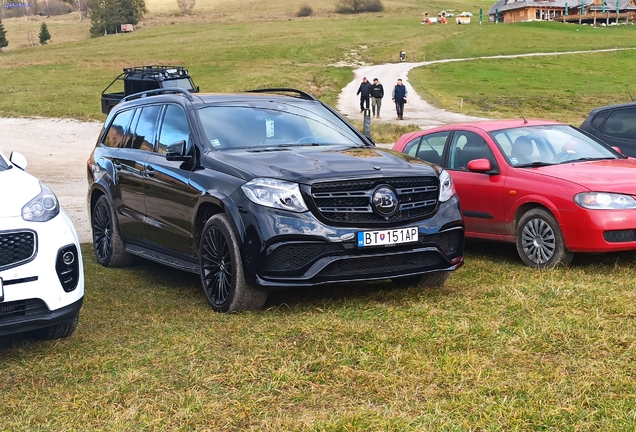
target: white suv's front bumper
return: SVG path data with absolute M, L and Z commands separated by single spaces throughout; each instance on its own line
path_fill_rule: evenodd
M 35 254 L 29 261 L 13 266 L 11 264 L 0 267 L 0 335 L 15 333 L 51 326 L 68 320 L 76 315 L 82 304 L 84 293 L 84 278 L 82 258 L 78 239 L 71 220 L 62 209 L 56 217 L 46 222 L 27 222 L 21 218 L 0 218 L 0 235 L 10 235 L 16 232 L 31 231 L 36 233 Z M 67 254 L 65 264 L 62 256 L 65 252 L 71 252 L 72 256 Z M 75 261 L 68 264 L 72 257 Z

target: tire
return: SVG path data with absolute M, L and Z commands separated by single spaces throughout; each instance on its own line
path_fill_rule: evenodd
M 553 215 L 544 209 L 540 208 L 535 208 L 530 210 L 522 215 L 517 226 L 516 239 L 516 247 L 519 255 L 522 260 L 527 266 L 539 269 L 552 268 L 558 266 L 565 266 L 569 265 L 575 255 L 566 248 L 560 228 L 556 220 Z
M 425 273 L 427 274 L 392 279 L 393 284 L 397 287 L 401 288 L 414 286 L 426 288 L 427 287 L 439 287 L 443 285 L 450 276 L 450 272 L 445 271 L 443 272 L 439 272 Z
M 106 197 L 102 195 L 97 201 L 91 212 L 91 224 L 93 235 L 93 242 L 96 259 L 102 266 L 109 267 L 125 267 L 131 265 L 134 260 L 134 256 L 125 251 L 125 247 L 113 209 Z
M 66 322 L 62 323 L 43 329 L 40 334 L 40 338 L 43 340 L 49 340 L 69 337 L 73 334 L 78 324 L 79 318 L 79 311 L 71 319 Z
M 242 260 L 236 235 L 226 215 L 221 213 L 211 217 L 207 222 L 202 231 L 199 248 L 199 256 L 201 280 L 204 293 L 213 310 L 217 312 L 237 312 L 262 308 L 267 298 L 268 292 L 249 287 L 245 282 Z

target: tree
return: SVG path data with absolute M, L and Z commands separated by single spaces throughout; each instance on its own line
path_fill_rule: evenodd
M 0 22 L 0 53 L 4 47 L 8 46 L 8 42 L 6 38 L 6 32 L 4 28 L 1 19 Z
M 144 0 L 91 0 L 89 5 L 91 20 L 91 27 L 90 32 L 93 37 L 101 36 L 110 33 L 116 33 L 120 31 L 121 24 L 131 24 L 136 25 L 147 11 Z
M 43 22 L 41 25 L 40 31 L 38 37 L 39 35 L 39 41 L 41 45 L 43 45 L 47 43 L 51 38 L 51 36 L 48 30 L 47 24 Z

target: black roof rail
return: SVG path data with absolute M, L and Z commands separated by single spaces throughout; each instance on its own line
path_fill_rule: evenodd
M 303 91 L 295 89 L 289 88 L 266 88 L 260 89 L 249 90 L 246 92 L 259 93 L 292 93 L 296 94 L 300 98 L 306 100 L 311 100 L 316 101 L 316 99 L 311 95 Z
M 123 102 L 150 96 L 161 94 L 173 94 L 177 93 L 181 94 L 185 97 L 191 102 L 193 102 L 194 98 L 188 90 L 182 88 L 176 87 L 172 87 L 170 88 L 163 88 L 150 90 L 133 94 L 122 98 L 120 102 Z
M 131 74 L 135 73 L 144 74 L 148 74 L 150 75 L 163 72 L 174 72 L 178 73 L 181 72 L 187 76 L 187 69 L 182 66 L 156 65 L 147 65 L 145 66 L 137 66 L 124 68 L 123 70 L 125 74 Z

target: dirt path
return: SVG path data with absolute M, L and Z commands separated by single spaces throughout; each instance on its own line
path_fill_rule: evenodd
M 81 122 L 67 119 L 23 118 L 0 118 L 0 150 L 8 156 L 13 150 L 18 151 L 26 157 L 29 163 L 27 171 L 38 177 L 56 193 L 62 206 L 73 220 L 81 242 L 91 242 L 91 234 L 86 205 L 87 182 L 86 177 L 86 162 L 92 150 L 101 127 L 101 122 Z M 398 78 L 402 78 L 409 92 L 408 102 L 405 107 L 404 122 L 416 124 L 424 128 L 443 124 L 479 120 L 479 119 L 435 108 L 419 97 L 408 84 L 408 73 L 412 68 L 435 63 L 458 61 L 468 61 L 472 59 L 452 59 L 432 62 L 412 63 L 399 63 L 364 67 L 356 70 L 354 80 L 343 89 L 337 105 L 338 110 L 352 119 L 362 119 L 359 109 L 359 99 L 356 92 L 363 76 L 371 80 L 377 76 L 384 85 L 386 95 L 383 101 L 382 113 L 383 121 L 395 122 L 395 108 L 391 101 L 391 91 Z M 540 53 L 504 56 L 482 57 L 485 58 L 508 58 L 530 56 L 542 56 L 611 51 L 615 50 L 585 51 L 557 53 Z
M 27 158 L 28 164 L 27 171 L 36 176 L 49 186 L 58 197 L 62 206 L 72 219 L 81 242 L 91 242 L 91 234 L 86 207 L 87 180 L 86 175 L 86 162 L 91 152 L 102 125 L 96 122 L 81 122 L 73 120 L 36 118 L 32 119 L 16 118 L 0 118 L 0 150 L 8 157 L 13 150 L 20 152 Z

